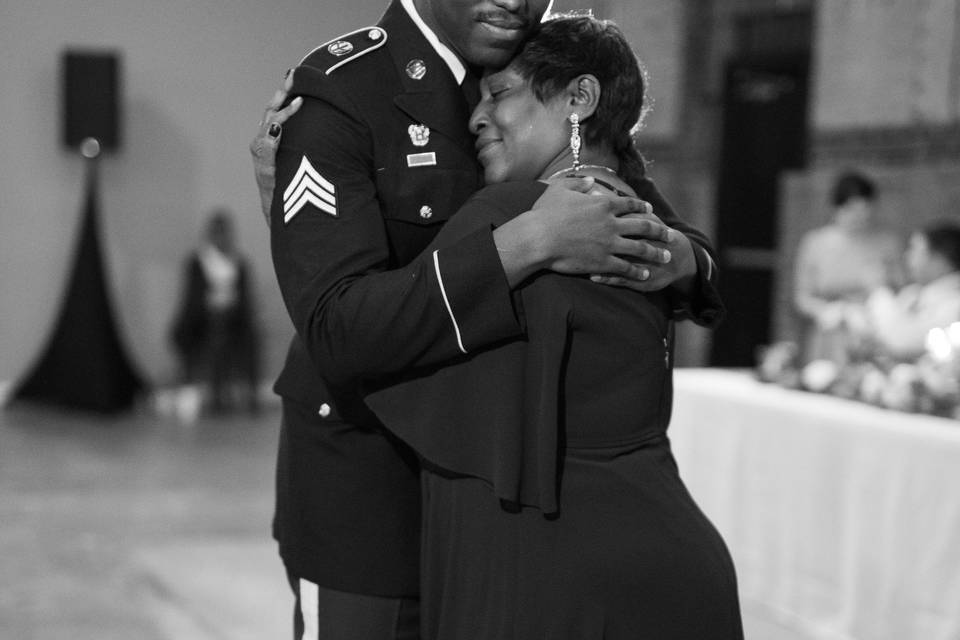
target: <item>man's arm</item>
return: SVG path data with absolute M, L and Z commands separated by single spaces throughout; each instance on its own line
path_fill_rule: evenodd
M 649 292 L 671 287 L 683 311 L 702 324 L 711 324 L 715 314 L 708 313 L 701 317 L 703 307 L 714 305 L 721 308 L 716 291 L 717 270 L 712 248 L 706 236 L 680 219 L 661 196 L 651 181 L 646 180 L 646 191 L 638 195 L 645 203 L 618 200 L 608 208 L 569 191 L 587 192 L 590 188 L 589 182 L 568 181 L 559 187 L 551 187 L 537 202 L 532 211 L 496 232 L 494 238 L 508 281 L 514 286 L 537 270 L 544 268 L 563 273 L 605 273 L 593 277 L 596 282 Z M 300 107 L 302 96 L 286 102 L 293 80 L 293 70 L 288 70 L 284 84 L 266 107 L 259 131 L 250 144 L 262 210 L 268 225 L 275 181 L 275 157 L 283 125 Z M 562 242 L 570 237 L 608 243 L 596 246 L 564 246 Z M 550 233 L 566 226 L 572 233 Z M 555 246 L 547 246 L 550 239 L 556 239 Z M 664 226 L 673 228 L 681 233 L 672 232 Z M 637 210 L 658 214 L 650 216 Z M 591 212 L 594 217 L 579 214 Z
M 885 351 L 897 359 L 906 360 L 914 360 L 926 353 L 926 340 L 930 330 L 937 327 L 944 328 L 960 318 L 960 299 L 943 296 L 934 303 L 919 304 L 922 289 L 919 285 L 913 284 L 906 287 L 896 294 L 886 287 L 882 287 L 874 291 L 865 303 L 869 325 L 873 337 Z
M 652 257 L 648 244 L 629 236 L 651 236 L 666 240 L 667 229 L 657 223 L 622 216 L 625 212 L 645 209 L 638 199 L 614 199 L 568 193 L 566 203 L 553 203 L 549 210 L 528 213 L 526 230 L 515 234 L 499 229 L 497 235 L 487 230 L 464 239 L 439 262 L 439 255 L 422 256 L 400 269 L 390 269 L 390 250 L 375 182 L 370 131 L 350 114 L 357 112 L 348 105 L 308 97 L 297 117 L 283 123 L 285 131 L 277 161 L 270 222 L 275 267 L 285 303 L 298 332 L 322 375 L 333 383 L 389 374 L 409 367 L 443 363 L 473 349 L 519 334 L 508 287 L 539 268 L 562 266 L 572 273 L 611 272 L 626 277 L 642 268 L 620 256 Z M 311 176 L 313 192 L 319 179 L 330 185 L 336 201 L 334 213 L 307 198 L 301 207 L 295 195 L 298 174 Z M 251 145 L 261 191 L 269 190 L 273 167 L 266 173 L 256 140 Z M 512 252 L 504 248 L 512 239 L 528 250 Z M 578 224 L 562 225 L 557 221 L 576 219 Z M 589 183 L 581 180 L 580 189 L 589 190 Z M 561 252 L 575 246 L 572 256 Z
M 719 272 L 717 268 L 715 251 L 706 235 L 680 218 L 659 192 L 651 180 L 645 178 L 637 195 L 650 204 L 655 215 L 626 214 L 630 217 L 642 217 L 661 224 L 670 230 L 669 240 L 662 242 L 648 241 L 648 247 L 670 254 L 665 258 L 661 255 L 646 259 L 642 264 L 649 277 L 639 280 L 631 280 L 612 274 L 595 274 L 591 278 L 595 283 L 632 288 L 639 291 L 657 291 L 665 288 L 673 306 L 675 320 L 690 320 L 702 326 L 713 328 L 719 324 L 726 312 L 718 291 Z
M 356 380 L 390 374 L 409 367 L 440 363 L 462 354 L 465 349 L 517 335 L 520 331 L 496 252 L 489 234 L 466 239 L 442 266 L 431 256 L 421 256 L 398 269 L 382 209 L 382 199 L 399 196 L 384 191 L 374 156 L 374 133 L 357 116 L 361 111 L 331 83 L 320 78 L 310 88 L 297 115 L 286 121 L 276 158 L 276 186 L 270 215 L 272 254 L 281 293 L 298 334 L 322 376 L 333 384 L 346 384 Z M 412 171 L 409 180 L 424 180 Z
M 511 298 L 509 278 L 540 268 L 540 264 L 555 260 L 550 248 L 578 243 L 571 239 L 557 240 L 562 234 L 605 235 L 603 240 L 590 243 L 590 250 L 580 252 L 589 268 L 617 268 L 609 263 L 622 262 L 632 267 L 612 252 L 625 251 L 637 241 L 617 235 L 637 233 L 649 223 L 619 218 L 619 214 L 643 206 L 637 199 L 610 199 L 581 195 L 584 200 L 550 212 L 555 221 L 575 214 L 591 222 L 574 229 L 549 224 L 531 229 L 525 244 L 531 249 L 514 257 L 506 271 L 492 230 L 479 230 L 442 251 L 419 256 L 407 265 L 394 269 L 372 163 L 373 140 L 365 125 L 352 117 L 349 104 L 333 105 L 342 98 L 331 96 L 329 100 L 306 97 L 298 115 L 287 121 L 277 156 L 276 185 L 270 219 L 274 262 L 283 297 L 295 326 L 313 360 L 324 377 L 334 383 L 392 374 L 412 366 L 439 364 L 520 333 Z M 326 191 L 326 199 L 302 198 L 306 191 Z

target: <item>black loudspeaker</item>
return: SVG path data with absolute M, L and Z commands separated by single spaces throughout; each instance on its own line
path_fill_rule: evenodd
M 63 142 L 68 148 L 77 149 L 83 140 L 88 137 L 97 138 L 102 150 L 117 150 L 120 145 L 120 111 L 119 80 L 120 68 L 119 55 L 113 52 L 66 51 L 62 54 Z

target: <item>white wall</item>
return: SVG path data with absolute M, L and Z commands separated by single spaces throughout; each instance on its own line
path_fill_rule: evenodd
M 45 343 L 55 316 L 72 253 L 81 204 L 83 168 L 79 158 L 60 147 L 59 58 L 64 47 L 106 47 L 122 53 L 123 150 L 101 162 L 101 213 L 110 277 L 124 337 L 137 364 L 156 382 L 169 381 L 175 368 L 164 336 L 178 295 L 181 260 L 195 239 L 208 209 L 222 203 L 233 209 L 238 219 L 240 243 L 253 262 L 267 341 L 267 376 L 274 376 L 291 329 L 281 305 L 270 262 L 266 228 L 260 217 L 247 148 L 265 104 L 281 82 L 283 71 L 314 46 L 347 30 L 377 21 L 385 3 L 380 0 L 164 0 L 157 2 L 125 0 L 1 0 L 0 5 L 0 276 L 0 382 L 22 377 Z

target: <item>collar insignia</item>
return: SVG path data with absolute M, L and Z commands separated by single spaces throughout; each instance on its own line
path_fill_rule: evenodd
M 407 64 L 405 69 L 407 74 L 411 79 L 418 80 L 422 79 L 425 75 L 427 71 L 427 68 L 423 60 L 419 59 L 412 59 Z

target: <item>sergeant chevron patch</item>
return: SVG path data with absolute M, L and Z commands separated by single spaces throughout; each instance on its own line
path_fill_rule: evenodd
M 336 190 L 334 185 L 326 179 L 311 165 L 306 156 L 303 157 L 299 167 L 283 194 L 284 216 L 284 224 L 288 223 L 305 205 L 311 204 L 318 209 L 335 217 L 338 215 L 336 205 Z

